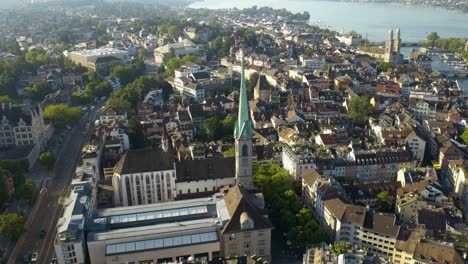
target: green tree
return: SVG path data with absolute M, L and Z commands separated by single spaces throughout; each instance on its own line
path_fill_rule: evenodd
M 104 81 L 104 79 L 97 71 L 89 70 L 83 74 L 83 76 L 85 83 L 91 82 L 95 82 L 96 83 Z
M 234 148 L 229 148 L 229 149 L 223 152 L 223 156 L 226 157 L 234 157 L 235 155 L 235 148 L 233 147 Z
M 6 96 L 0 96 L 0 104 L 8 104 L 13 102 L 13 101 L 9 96 L 5 95 Z
M 7 189 L 6 180 L 2 170 L 0 170 L 0 208 L 2 208 L 4 203 L 7 201 L 8 197 L 8 193 Z
M 206 133 L 210 139 L 218 139 L 220 136 L 222 132 L 222 128 L 221 121 L 219 115 L 215 115 L 204 120 L 203 125 L 203 127 Z
M 229 114 L 223 119 L 222 123 L 223 133 L 222 137 L 226 139 L 231 139 L 233 138 L 235 122 L 234 118 Z
M 392 64 L 388 62 L 380 62 L 377 66 L 378 70 L 385 72 L 389 70 L 391 67 L 392 69 Z
M 368 121 L 369 117 L 373 112 L 374 111 L 373 107 L 370 103 L 370 100 L 365 96 L 357 96 L 349 101 L 348 104 L 348 117 L 355 123 L 359 125 L 363 125 Z
M 25 230 L 24 225 L 25 223 L 25 219 L 21 216 L 17 214 L 9 213 L 10 214 L 2 215 L 0 217 L 0 235 L 8 238 L 12 240 L 16 240 L 23 234 Z
M 25 173 L 29 171 L 29 161 L 26 159 L 22 159 L 24 160 L 7 160 L 0 163 L 0 168 L 4 170 L 6 170 L 14 174 L 17 173 Z
M 438 32 L 431 32 L 427 37 L 427 41 L 430 43 L 431 47 L 434 47 L 436 41 L 440 38 L 438 34 L 436 33 Z
M 330 247 L 330 251 L 336 256 L 338 256 L 348 251 L 349 250 L 353 249 L 353 244 L 352 244 L 348 242 L 334 242 Z
M 178 36 L 180 34 L 181 30 L 175 25 L 172 25 L 168 27 L 167 31 L 168 35 L 170 38 L 174 38 Z
M 120 81 L 122 85 L 126 85 L 132 82 L 142 74 L 144 72 L 138 72 L 136 66 L 127 66 L 117 65 L 111 69 L 111 76 L 119 78 Z
M 385 212 L 390 212 L 393 206 L 393 199 L 392 199 L 387 191 L 381 191 L 377 196 L 377 204 L 380 210 L 384 211 Z
M 143 61 L 147 58 L 148 54 L 148 50 L 144 48 L 140 48 L 138 51 L 138 58 Z
M 15 194 L 16 193 L 20 195 L 21 195 L 22 186 L 25 184 L 26 180 L 23 173 L 18 171 L 14 173 L 13 174 L 13 182 L 15 190 Z
M 128 129 L 128 133 L 131 146 L 132 149 L 140 149 L 145 147 L 145 137 L 143 133 L 143 128 L 141 124 L 136 117 L 135 118 L 134 116 L 129 119 L 127 127 Z
M 461 139 L 465 142 L 463 143 L 468 144 L 468 130 L 466 127 L 463 133 L 462 132 Z
M 22 198 L 32 204 L 34 203 L 38 195 L 38 191 L 35 184 L 34 183 L 31 179 L 27 179 L 23 185 L 21 186 L 21 190 L 20 190 Z
M 39 157 L 39 159 L 42 165 L 46 167 L 49 171 L 50 170 L 54 167 L 55 162 L 55 158 L 53 154 L 54 153 L 48 152 L 43 152 Z
M 32 87 L 28 87 L 24 88 L 24 91 L 35 101 L 42 101 L 46 95 L 47 95 L 53 92 L 52 87 L 49 82 L 45 81 L 35 83 Z
M 254 167 L 254 178 L 257 185 L 262 191 L 264 195 L 266 203 L 270 209 L 270 217 L 275 227 L 281 231 L 287 233 L 288 240 L 290 240 L 295 248 L 302 253 L 307 244 L 322 242 L 326 239 L 326 234 L 314 219 L 309 209 L 303 208 L 299 197 L 300 189 L 291 176 L 285 169 L 276 164 L 269 163 L 264 166 L 258 165 Z
M 64 104 L 56 104 L 54 105 L 50 105 L 45 108 L 44 113 L 44 118 L 52 123 L 55 127 L 60 128 L 73 124 L 79 121 L 81 114 L 81 109 L 78 107 L 69 107 Z

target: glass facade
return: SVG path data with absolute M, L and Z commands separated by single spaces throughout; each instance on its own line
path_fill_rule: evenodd
M 181 208 L 157 211 L 141 213 L 121 215 L 112 216 L 110 219 L 110 224 L 126 223 L 140 221 L 157 219 L 161 219 L 165 218 L 192 215 L 207 213 L 208 211 L 208 207 L 204 205 L 205 206 L 200 206 Z
M 209 232 L 187 235 L 156 239 L 123 243 L 115 244 L 110 244 L 106 246 L 106 255 L 118 254 L 125 253 L 130 253 L 138 251 L 151 250 L 182 246 L 201 243 L 213 242 L 218 240 L 216 231 L 212 231 L 214 232 Z

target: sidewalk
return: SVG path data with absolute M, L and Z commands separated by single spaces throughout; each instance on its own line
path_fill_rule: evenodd
M 43 185 L 46 179 L 53 178 L 53 171 L 48 170 L 44 167 L 40 165 L 40 162 L 36 162 L 34 167 L 27 173 L 24 175 L 26 180 L 27 179 L 32 179 L 34 182 L 37 188 L 40 189 Z

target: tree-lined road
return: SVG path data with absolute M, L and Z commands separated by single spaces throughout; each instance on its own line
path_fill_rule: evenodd
M 69 137 L 63 146 L 62 150 L 57 157 L 54 170 L 54 177 L 46 185 L 46 193 L 40 204 L 36 215 L 32 215 L 33 219 L 31 228 L 28 230 L 23 252 L 30 252 L 28 253 L 39 252 L 39 257 L 37 263 L 49 263 L 55 254 L 54 249 L 54 242 L 56 235 L 56 225 L 63 212 L 63 206 L 60 202 L 60 198 L 65 196 L 68 191 L 71 180 L 74 176 L 75 169 L 79 160 L 83 145 L 88 139 L 93 129 L 93 125 L 98 113 L 99 107 L 103 104 L 99 104 L 95 109 L 90 111 L 88 115 L 83 115 L 79 123 L 73 127 L 70 131 Z M 46 231 L 44 238 L 40 238 L 41 229 Z M 91 123 L 88 130 L 84 132 L 87 122 Z M 21 263 L 22 259 L 17 259 L 15 263 Z

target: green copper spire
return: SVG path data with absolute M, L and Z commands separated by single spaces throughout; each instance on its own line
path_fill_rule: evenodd
M 241 83 L 240 88 L 239 107 L 238 118 L 235 129 L 235 138 L 238 139 L 241 137 L 252 138 L 253 133 L 252 124 L 249 116 L 248 103 L 246 91 L 245 70 L 244 61 L 242 56 L 242 64 Z

